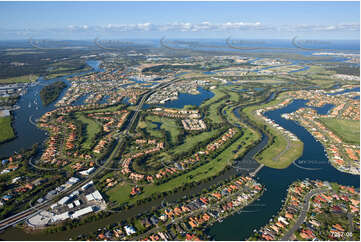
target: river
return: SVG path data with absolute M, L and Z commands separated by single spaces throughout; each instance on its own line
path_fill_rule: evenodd
M 269 219 L 276 214 L 282 205 L 282 201 L 286 196 L 288 186 L 294 181 L 308 178 L 336 182 L 345 185 L 352 185 L 359 188 L 359 176 L 341 173 L 330 165 L 323 147 L 308 131 L 291 120 L 286 120 L 280 116 L 284 113 L 289 113 L 306 106 L 306 100 L 296 100 L 283 108 L 265 113 L 266 116 L 272 119 L 286 129 L 294 133 L 304 144 L 304 153 L 296 162 L 299 166 L 292 164 L 287 168 L 279 170 L 265 167 L 257 174 L 256 179 L 261 183 L 266 186 L 266 190 L 259 200 L 245 208 L 240 214 L 236 214 L 226 219 L 221 223 L 217 223 L 209 229 L 209 233 L 217 240 L 243 240 L 249 237 L 254 229 L 258 229 L 268 223 Z M 22 108 L 15 111 L 15 129 L 18 135 L 17 139 L 0 146 L 0 156 L 11 154 L 19 149 L 28 147 L 37 142 L 42 142 L 46 137 L 45 132 L 35 127 L 30 123 L 29 119 L 34 121 L 43 114 L 54 109 L 54 103 L 44 108 L 38 95 L 43 85 L 60 79 L 65 81 L 65 78 L 58 78 L 48 81 L 40 79 L 38 85 L 29 88 L 27 93 L 20 99 L 18 104 Z M 81 226 L 73 231 L 66 231 L 54 234 L 39 233 L 35 234 L 27 234 L 19 229 L 11 228 L 2 233 L 0 238 L 8 240 L 29 240 L 67 239 L 75 234 L 84 233 L 106 225 L 110 223 L 118 222 L 124 217 L 136 214 L 143 210 L 156 205 L 160 201 L 153 201 L 143 206 L 137 207 L 128 212 L 123 212 L 98 221 Z M 206 99 L 212 97 L 212 93 L 204 89 L 200 89 L 201 95 L 180 94 L 179 99 L 166 103 L 165 107 L 182 107 L 188 104 L 200 105 Z M 174 201 L 187 194 L 194 194 L 206 187 L 234 174 L 236 170 L 232 169 L 215 179 L 189 191 L 179 192 L 166 198 L 169 201 Z M 264 137 L 261 143 L 251 150 L 246 156 L 248 158 L 262 148 L 266 143 L 268 137 Z M 326 105 L 320 108 L 315 108 L 317 112 L 326 114 L 333 105 Z M 65 89 L 59 98 L 63 96 L 66 91 Z M 256 167 L 252 164 L 252 168 Z
M 240 214 L 236 214 L 226 219 L 221 223 L 217 223 L 209 229 L 209 233 L 217 240 L 246 240 L 252 233 L 252 231 L 266 225 L 271 218 L 278 213 L 287 194 L 287 189 L 291 183 L 297 180 L 303 180 L 307 178 L 340 183 L 340 184 L 360 187 L 360 179 L 358 175 L 352 175 L 345 173 L 339 171 L 330 165 L 322 144 L 316 140 L 306 129 L 291 120 L 287 120 L 281 117 L 282 114 L 294 112 L 302 107 L 306 107 L 307 100 L 296 100 L 284 108 L 271 111 L 265 113 L 265 116 L 272 119 L 281 126 L 295 134 L 304 144 L 304 150 L 302 156 L 295 162 L 300 166 L 305 168 L 300 168 L 293 164 L 285 169 L 275 169 L 264 167 L 257 175 L 256 179 L 268 189 L 264 193 L 256 202 L 246 207 Z M 320 108 L 314 108 L 317 112 L 325 114 L 333 107 L 330 105 L 326 105 Z
M 13 112 L 14 118 L 13 126 L 16 133 L 17 137 L 9 142 L 0 145 L 0 157 L 7 157 L 23 149 L 31 148 L 32 145 L 36 143 L 40 143 L 44 141 L 46 137 L 46 132 L 43 130 L 38 128 L 34 125 L 37 119 L 41 117 L 45 113 L 53 110 L 57 107 L 53 105 L 64 96 L 71 84 L 66 78 L 70 77 L 75 75 L 71 75 L 47 80 L 40 77 L 35 84 L 32 85 L 27 88 L 26 94 L 20 97 L 17 104 L 21 107 Z M 44 106 L 41 101 L 39 93 L 44 86 L 59 80 L 63 81 L 68 85 L 66 87 L 56 101 L 47 106 Z M 92 67 L 94 71 L 103 71 L 99 67 L 100 61 L 90 60 L 86 63 Z M 80 73 L 79 75 L 85 73 Z

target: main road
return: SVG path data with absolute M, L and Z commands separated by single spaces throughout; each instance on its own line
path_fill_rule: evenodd
M 124 141 L 124 138 L 119 134 L 116 140 L 116 144 L 112 152 L 104 164 L 98 168 L 95 172 L 90 175 L 85 179 L 76 184 L 67 190 L 61 192 L 54 198 L 40 204 L 34 206 L 16 214 L 0 221 L 0 231 L 24 221 L 39 213 L 42 210 L 47 209 L 54 203 L 61 199 L 61 198 L 70 194 L 74 191 L 80 189 L 84 185 L 103 172 L 111 162 L 116 154 L 118 154 L 120 148 L 121 148 Z M 170 80 L 150 89 L 143 94 L 138 104 L 130 121 L 124 130 L 124 134 L 128 135 L 133 125 L 147 98 L 158 90 L 162 88 L 166 87 L 179 80 L 180 79 L 175 78 Z

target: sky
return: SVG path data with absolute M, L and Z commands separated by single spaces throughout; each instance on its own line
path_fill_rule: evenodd
M 283 39 L 295 36 L 317 39 L 359 39 L 360 33 L 360 2 L 355 2 L 0 2 L 0 40 L 38 38 L 61 39 L 83 39 L 106 38 L 120 39 L 127 38 L 136 38 L 152 39 L 164 36 L 171 38 L 223 38 L 230 35 L 235 38 L 258 39 Z

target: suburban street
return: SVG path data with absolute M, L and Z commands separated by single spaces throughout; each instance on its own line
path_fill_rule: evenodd
M 118 152 L 124 141 L 123 137 L 119 137 L 121 135 L 120 133 L 118 137 L 117 142 L 113 150 L 108 158 L 103 165 L 99 166 L 94 173 L 90 175 L 85 179 L 76 184 L 68 190 L 61 192 L 54 198 L 45 202 L 34 206 L 28 209 L 18 213 L 10 217 L 0 221 L 0 231 L 24 221 L 29 218 L 30 218 L 38 213 L 42 210 L 49 208 L 49 206 L 56 202 L 63 197 L 68 195 L 77 190 L 107 169 L 113 158 Z M 132 127 L 136 119 L 138 114 L 147 98 L 156 90 L 152 89 L 143 94 L 142 98 L 137 106 L 133 116 L 125 129 L 125 134 L 127 134 Z M 158 86 L 157 89 L 166 87 L 178 79 L 173 79 L 169 81 Z
M 293 227 L 289 230 L 288 229 L 287 233 L 279 240 L 284 241 L 290 240 L 290 238 L 299 228 L 305 220 L 307 213 L 309 209 L 310 203 L 311 198 L 316 195 L 322 193 L 329 191 L 329 189 L 316 189 L 311 191 L 306 195 L 306 196 L 304 200 L 304 204 L 302 205 L 302 209 L 300 215 L 297 220 Z

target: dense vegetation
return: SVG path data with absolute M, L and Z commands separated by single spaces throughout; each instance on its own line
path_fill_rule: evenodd
M 80 51 L 60 50 L 44 50 L 30 49 L 31 48 L 23 50 L 0 51 L 0 79 L 7 79 L 12 77 L 27 76 L 31 74 L 38 76 L 46 76 L 50 74 L 58 74 L 67 71 L 80 71 L 89 66 L 85 62 L 85 60 L 79 58 L 84 52 Z
M 4 142 L 15 137 L 15 135 L 13 129 L 11 125 L 11 116 L 6 116 L 8 117 L 0 117 L 0 143 Z
M 66 84 L 62 81 L 58 81 L 44 87 L 40 92 L 40 96 L 43 103 L 43 105 L 47 106 L 48 105 L 57 99 L 60 94 L 62 91 L 66 86 Z
M 360 72 L 360 67 L 358 66 L 343 65 L 340 65 L 333 67 L 327 69 L 330 70 L 334 71 L 338 74 L 353 75 L 359 76 Z

